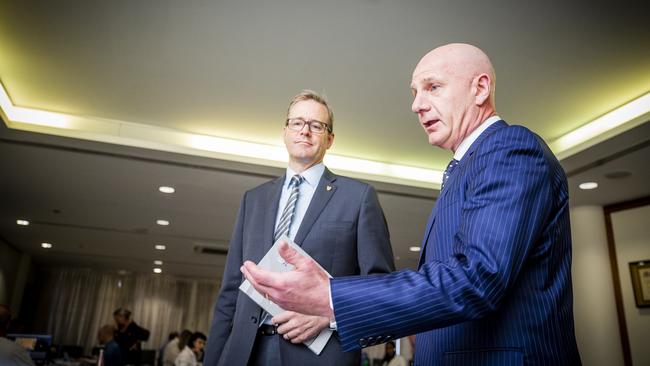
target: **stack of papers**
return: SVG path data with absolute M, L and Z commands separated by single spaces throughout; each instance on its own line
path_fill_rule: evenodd
M 274 244 L 257 265 L 267 270 L 275 272 L 287 272 L 293 270 L 294 266 L 288 263 L 279 255 L 278 250 L 279 244 L 283 241 L 304 256 L 311 259 L 311 257 L 301 248 L 285 235 L 282 235 Z M 247 295 L 263 309 L 274 317 L 284 311 L 280 306 L 267 299 L 254 288 L 247 279 L 240 285 L 239 289 Z M 333 332 L 330 328 L 325 328 L 315 337 L 303 342 L 311 351 L 318 355 L 322 352 Z M 332 278 L 322 267 L 320 268 Z

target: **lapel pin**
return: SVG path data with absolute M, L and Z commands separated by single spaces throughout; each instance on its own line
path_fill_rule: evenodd
M 333 186 L 327 185 L 326 189 L 327 191 L 331 191 L 332 187 Z

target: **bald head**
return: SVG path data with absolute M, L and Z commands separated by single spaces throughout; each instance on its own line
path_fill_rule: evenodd
M 482 50 L 475 46 L 469 44 L 459 43 L 451 43 L 434 49 L 426 54 L 418 63 L 413 73 L 414 80 L 418 74 L 425 72 L 435 67 L 439 68 L 449 75 L 452 75 L 470 81 L 483 74 L 489 77 L 491 88 L 491 99 L 493 96 L 496 76 L 491 62 L 488 56 Z
M 455 43 L 439 47 L 426 54 L 418 63 L 413 73 L 411 87 L 414 97 L 412 109 L 418 116 L 421 125 L 428 136 L 429 143 L 442 148 L 455 151 L 464 139 L 489 117 L 496 114 L 494 106 L 494 88 L 495 72 L 489 59 L 483 51 L 476 47 L 468 44 Z

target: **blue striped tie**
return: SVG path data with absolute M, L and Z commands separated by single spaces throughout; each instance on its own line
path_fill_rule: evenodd
M 292 178 L 289 184 L 290 194 L 283 212 L 274 234 L 274 242 L 278 240 L 283 234 L 289 236 L 289 231 L 291 224 L 292 219 L 294 215 L 297 201 L 299 197 L 299 188 L 300 184 L 304 181 L 304 177 L 297 174 L 292 177 Z
M 442 191 L 446 182 L 449 178 L 454 169 L 458 164 L 460 160 L 452 159 L 449 163 L 443 174 L 443 178 L 440 191 L 441 190 Z

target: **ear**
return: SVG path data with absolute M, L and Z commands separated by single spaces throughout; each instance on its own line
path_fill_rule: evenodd
M 490 75 L 483 73 L 476 77 L 473 82 L 474 86 L 475 94 L 475 101 L 476 105 L 484 105 L 485 101 L 489 99 L 492 91 L 491 88 L 491 84 Z
M 332 146 L 334 139 L 335 136 L 334 133 L 329 133 L 327 139 L 328 139 L 327 144 L 327 149 L 328 149 Z

